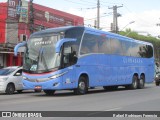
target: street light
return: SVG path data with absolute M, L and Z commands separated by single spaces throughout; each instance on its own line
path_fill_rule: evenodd
M 121 31 L 125 28 L 129 25 L 135 23 L 135 21 L 133 21 L 129 22 L 126 26 L 125 24 L 125 27 L 124 27 L 119 31 Z

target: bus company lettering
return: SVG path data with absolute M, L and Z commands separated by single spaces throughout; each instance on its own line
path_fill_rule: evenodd
M 35 43 L 35 47 L 37 45 L 47 45 L 52 43 L 52 41 L 36 41 Z
M 143 61 L 141 59 L 137 58 L 123 58 L 123 63 L 127 64 L 130 63 L 143 63 Z

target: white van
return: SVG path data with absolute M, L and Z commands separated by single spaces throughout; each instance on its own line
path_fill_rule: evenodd
M 19 93 L 21 93 L 23 89 L 22 78 L 22 67 L 16 66 L 11 66 L 13 67 L 8 67 L 0 69 L 0 93 L 12 94 L 16 91 Z

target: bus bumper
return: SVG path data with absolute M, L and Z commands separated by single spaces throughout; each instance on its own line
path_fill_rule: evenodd
M 23 89 L 29 89 L 34 90 L 32 89 L 41 90 L 58 90 L 63 88 L 62 85 L 62 81 L 61 81 L 58 79 L 53 79 L 55 80 L 51 80 L 44 82 L 32 82 L 25 80 L 23 80 Z

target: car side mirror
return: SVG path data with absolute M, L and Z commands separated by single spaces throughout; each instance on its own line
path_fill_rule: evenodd
M 20 76 L 22 74 L 20 73 L 16 73 L 15 76 Z

